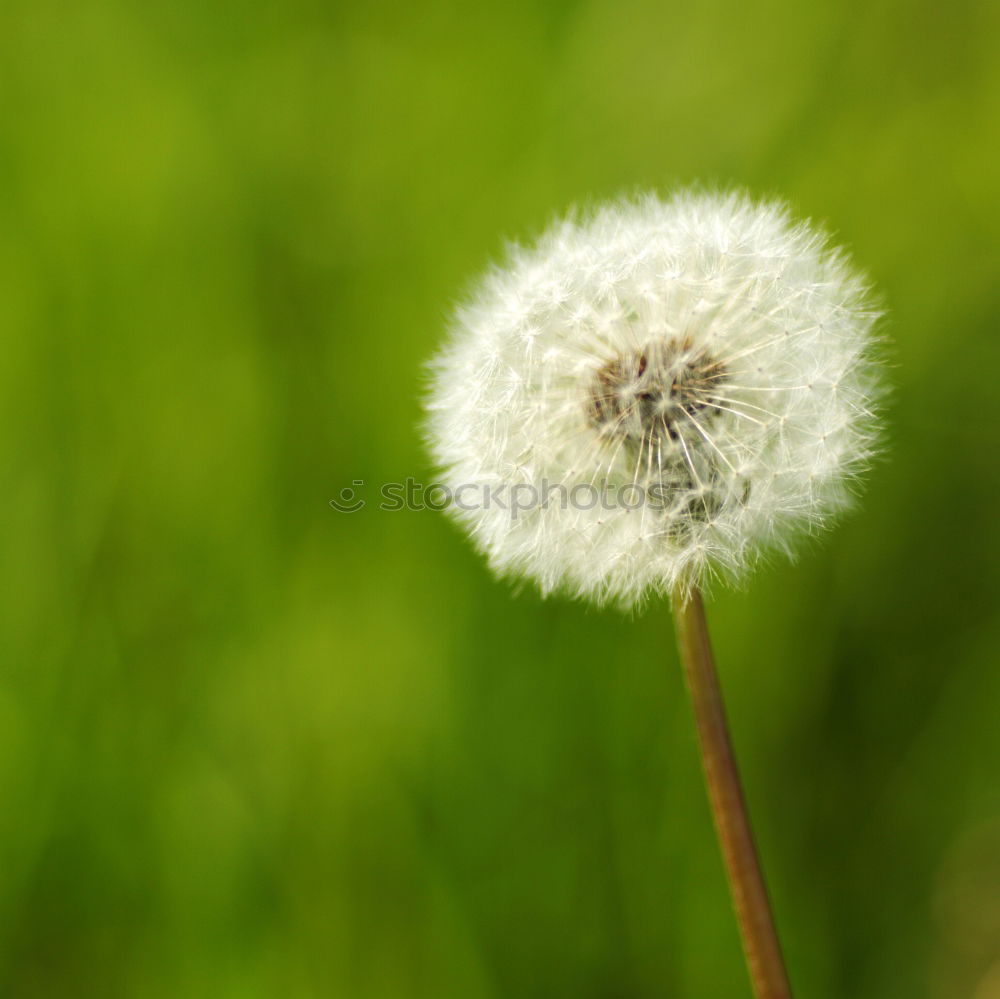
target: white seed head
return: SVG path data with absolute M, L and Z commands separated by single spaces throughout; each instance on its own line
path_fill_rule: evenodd
M 871 351 L 873 321 L 865 281 L 813 226 L 791 221 L 784 205 L 754 201 L 743 195 L 682 192 L 665 202 L 654 196 L 601 207 L 585 219 L 558 222 L 530 249 L 512 248 L 503 267 L 489 272 L 456 315 L 449 342 L 434 360 L 426 429 L 431 450 L 456 501 L 449 507 L 499 573 L 531 577 L 545 594 L 556 589 L 632 607 L 651 593 L 704 585 L 713 574 L 736 580 L 763 554 L 823 525 L 849 498 L 849 484 L 874 452 L 879 372 Z

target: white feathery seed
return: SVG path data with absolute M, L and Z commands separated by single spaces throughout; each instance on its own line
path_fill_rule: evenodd
M 430 449 L 455 500 L 449 507 L 499 574 L 531 577 L 545 593 L 561 589 L 602 602 L 633 606 L 651 594 L 704 585 L 715 574 L 737 581 L 760 556 L 822 526 L 848 502 L 850 483 L 872 455 L 877 437 L 878 365 L 872 355 L 874 312 L 864 279 L 815 227 L 791 220 L 785 206 L 732 193 L 681 192 L 665 202 L 654 196 L 603 206 L 585 218 L 559 221 L 531 249 L 512 247 L 503 266 L 488 273 L 455 316 L 449 341 L 433 362 L 426 428 Z

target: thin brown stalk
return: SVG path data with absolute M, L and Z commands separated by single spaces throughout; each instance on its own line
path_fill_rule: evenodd
M 700 593 L 695 590 L 689 594 L 675 593 L 673 604 L 678 644 L 694 712 L 703 767 L 714 821 L 724 861 L 751 980 L 756 999 L 792 999 L 758 854 L 755 846 L 727 723 Z

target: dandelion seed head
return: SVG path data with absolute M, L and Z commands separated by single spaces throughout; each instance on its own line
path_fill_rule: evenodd
M 587 217 L 560 220 L 531 248 L 513 247 L 456 311 L 449 340 L 433 362 L 426 431 L 443 483 L 455 491 L 465 483 L 486 491 L 530 485 L 539 501 L 515 514 L 502 502 L 449 507 L 499 574 L 531 577 L 545 594 L 559 588 L 598 601 L 634 606 L 650 594 L 703 585 L 714 576 L 738 581 L 759 558 L 827 524 L 849 502 L 852 483 L 876 450 L 879 367 L 872 355 L 874 321 L 865 280 L 816 227 L 792 220 L 784 206 L 735 194 L 683 192 L 665 201 L 654 196 L 602 206 Z M 628 492 L 643 502 L 621 502 Z

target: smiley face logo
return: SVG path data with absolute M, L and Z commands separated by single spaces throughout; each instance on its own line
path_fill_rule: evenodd
M 357 497 L 357 490 L 365 484 L 363 480 L 354 480 L 350 486 L 342 488 L 338 496 L 329 501 L 329 505 L 338 512 L 351 513 L 359 511 L 366 505 L 365 501 Z

